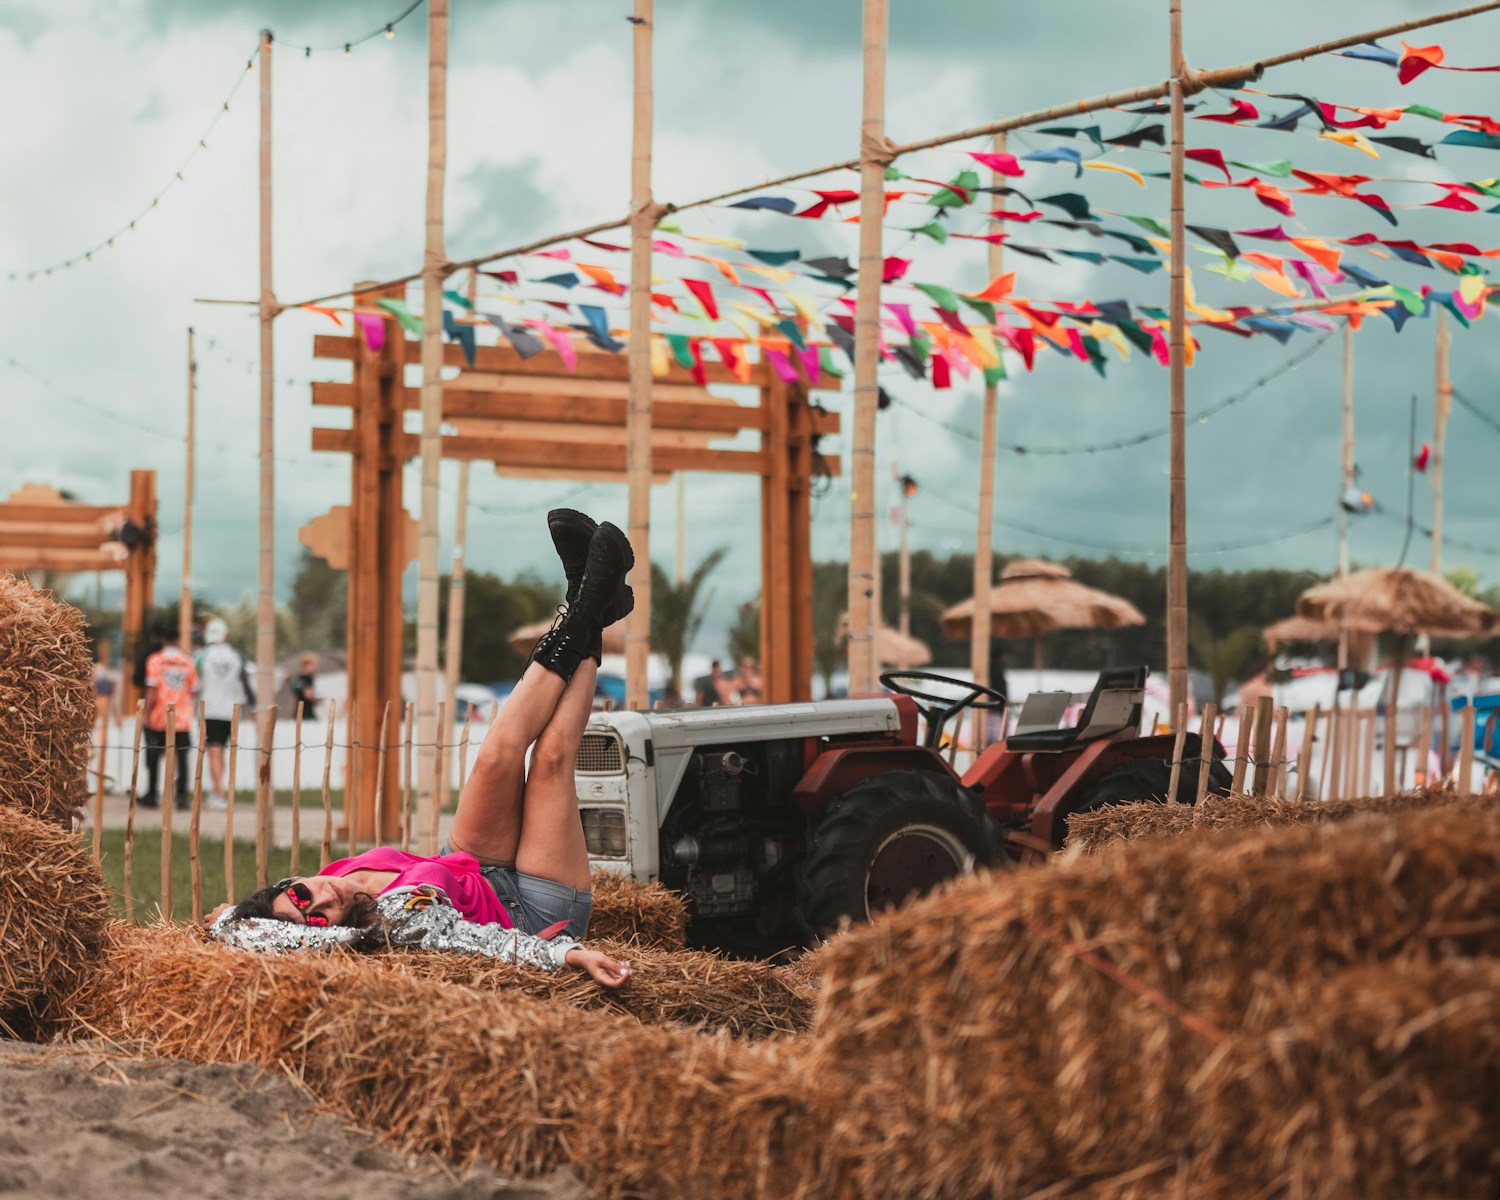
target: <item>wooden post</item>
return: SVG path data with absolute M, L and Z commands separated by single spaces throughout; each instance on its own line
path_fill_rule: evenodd
M 1211 702 L 1205 706 L 1200 723 L 1200 763 L 1194 803 L 1201 803 L 1207 794 L 1211 769 L 1214 759 L 1215 738 L 1214 733 L 1215 720 L 1218 713 L 1218 706 Z
M 633 32 L 633 110 L 630 213 L 631 255 L 630 323 L 628 344 L 629 392 L 626 427 L 628 531 L 638 567 L 632 577 L 636 605 L 626 622 L 626 707 L 645 711 L 649 701 L 648 670 L 651 619 L 650 496 L 653 463 L 652 444 L 651 308 L 652 239 L 657 219 L 652 190 L 653 122 L 654 118 L 653 57 L 654 0 L 634 0 Z
M 463 740 L 460 746 L 459 778 L 460 796 L 467 781 L 467 763 L 470 746 L 472 715 L 472 710 L 466 714 L 462 735 Z
M 453 554 L 451 567 L 444 665 L 445 699 L 456 708 L 456 690 L 461 680 L 462 644 L 465 612 L 466 540 L 471 462 L 465 459 L 459 465 L 459 478 Z M 440 811 L 450 791 L 450 764 L 446 756 L 438 755 L 437 760 L 437 803 Z M 407 849 L 411 823 L 407 807 L 410 798 L 403 794 L 400 825 L 403 841 L 403 849 Z M 411 739 L 407 738 L 407 753 L 412 750 Z
M 1310 714 L 1305 718 L 1303 743 L 1298 758 L 1298 779 L 1295 800 L 1302 801 L 1307 797 L 1307 779 L 1313 745 L 1316 741 L 1321 712 L 1320 705 L 1315 704 Z
M 104 805 L 109 727 L 109 713 L 107 710 L 101 721 L 101 728 L 98 765 L 98 776 L 94 807 L 93 854 L 97 861 L 102 857 L 102 829 Z
M 876 605 L 879 565 L 876 514 L 876 428 L 883 252 L 884 174 L 886 165 L 885 86 L 888 15 L 888 0 L 863 0 L 863 86 L 860 161 L 861 182 L 854 377 L 854 408 L 849 456 L 851 497 L 849 584 L 848 691 L 851 696 L 873 691 L 876 685 L 876 633 L 881 616 Z
M 179 642 L 185 653 L 191 654 L 193 621 L 193 607 L 191 583 L 191 564 L 195 471 L 194 459 L 195 447 L 195 401 L 196 361 L 194 351 L 194 332 L 191 326 L 187 330 L 188 367 L 187 374 L 186 450 L 184 497 L 183 553 L 179 619 Z
M 381 833 L 386 827 L 384 807 L 384 782 L 386 767 L 391 701 L 387 700 L 384 705 L 377 748 L 375 801 L 376 809 L 375 827 L 377 831 L 376 845 L 380 844 Z
M 1253 762 L 1252 795 L 1263 797 L 1267 795 L 1267 787 L 1271 765 L 1270 751 L 1272 736 L 1273 704 L 1271 696 L 1264 695 L 1257 697 L 1255 709 L 1255 732 L 1253 744 Z
M 1413 775 L 1413 786 L 1424 787 L 1430 784 L 1430 768 L 1433 727 L 1433 719 L 1432 706 L 1430 700 L 1424 705 L 1420 721 L 1418 745 Z
M 1174 747 L 1170 770 L 1168 794 L 1163 798 L 1167 803 L 1175 802 L 1178 792 L 1187 728 L 1187 718 L 1185 703 L 1176 714 Z
M 412 828 L 412 807 L 411 803 L 413 758 L 414 754 L 413 735 L 414 706 L 409 703 L 405 705 L 403 772 L 401 799 L 402 850 L 410 852 Z M 439 805 L 445 803 L 447 794 L 446 785 L 447 771 L 445 759 L 440 759 L 439 776 L 445 781 L 444 788 L 439 794 Z
M 1342 798 L 1343 720 L 1344 711 L 1338 705 L 1336 696 L 1336 702 L 1328 717 L 1328 745 L 1325 755 L 1327 782 L 1326 790 L 1320 789 L 1320 800 L 1334 800 Z
M 995 498 L 996 444 L 998 433 L 998 384 L 987 381 L 983 393 L 980 438 L 980 469 L 977 530 L 973 580 L 974 618 L 971 628 L 970 654 L 972 675 L 975 682 L 984 686 L 990 685 L 990 650 L 992 638 L 990 613 L 993 572 L 993 529 Z M 988 274 L 993 279 L 1003 272 L 1003 247 L 998 241 L 988 244 Z M 984 749 L 985 714 L 976 710 L 973 714 L 973 742 L 976 755 Z M 992 147 L 996 154 L 1006 153 L 1006 134 L 1000 133 L 994 136 Z M 991 186 L 1005 186 L 1005 177 L 998 171 L 991 171 Z M 1003 222 L 994 221 L 990 227 L 992 231 L 1001 231 Z
M 302 748 L 302 731 L 304 707 L 304 701 L 298 699 L 295 712 L 295 732 L 292 787 L 291 792 L 291 840 L 288 875 L 299 875 L 301 834 L 300 827 L 300 771 Z
M 449 796 L 437 797 L 437 802 L 432 805 L 430 816 L 430 825 L 424 824 L 424 829 L 428 830 L 429 840 L 433 854 L 437 854 L 441 844 L 440 824 L 442 812 L 448 801 Z M 437 737 L 435 752 L 440 756 L 448 754 L 450 750 L 442 736 L 449 728 L 446 699 L 438 702 Z
M 198 921 L 203 912 L 202 879 L 200 856 L 200 828 L 202 801 L 202 779 L 206 740 L 206 720 L 203 707 L 200 703 L 199 710 L 197 749 L 194 766 L 194 781 L 191 806 L 189 837 L 192 907 L 190 917 L 194 922 Z
M 1376 745 L 1378 713 L 1376 709 L 1372 707 L 1363 714 L 1363 725 L 1361 769 L 1362 795 L 1367 796 L 1373 795 L 1373 776 Z
M 447 273 L 443 221 L 446 144 L 446 81 L 448 46 L 448 0 L 429 0 L 428 153 L 421 359 L 421 490 L 417 635 L 417 723 L 423 748 L 418 775 L 418 804 L 425 813 L 438 807 L 437 759 L 433 751 L 438 672 L 439 471 L 441 454 L 443 334 L 443 281 Z M 391 833 L 380 824 L 384 797 L 376 795 L 374 841 L 378 845 Z M 384 736 L 376 779 L 384 780 Z
M 1182 49 L 1182 0 L 1169 0 L 1171 91 L 1170 206 L 1171 273 L 1169 326 L 1170 340 L 1170 472 L 1167 649 L 1170 710 L 1175 713 L 1188 700 L 1187 653 L 1188 611 L 1186 545 L 1185 428 L 1186 355 L 1185 224 L 1184 76 L 1187 69 Z
M 257 888 L 265 888 L 269 882 L 269 852 L 274 843 L 274 797 L 272 777 L 272 755 L 278 706 L 272 703 L 265 711 L 260 736 L 256 802 L 257 821 L 256 828 Z
M 271 141 L 272 122 L 271 85 L 272 33 L 262 29 L 260 52 L 260 129 L 259 152 L 260 286 L 259 309 L 260 347 L 259 494 L 256 689 L 262 705 L 274 699 L 276 647 L 274 583 L 274 322 L 278 309 L 274 295 L 272 269 L 272 174 Z M 260 878 L 258 886 L 265 886 L 265 878 Z
M 133 918 L 133 845 L 135 818 L 137 807 L 137 793 L 143 726 L 144 700 L 137 700 L 136 715 L 130 783 L 127 801 L 127 816 L 124 842 L 123 865 L 123 882 L 125 915 L 127 922 Z
M 360 771 L 359 708 L 358 701 L 350 701 L 347 728 L 348 745 L 346 767 L 344 815 L 348 841 L 348 853 L 351 857 L 355 854 L 358 828 L 358 799 L 361 795 L 360 788 Z
M 1436 354 L 1435 421 L 1432 460 L 1432 490 L 1433 494 L 1431 559 L 1430 570 L 1435 575 L 1441 575 L 1443 524 L 1443 471 L 1447 421 L 1451 408 L 1452 389 L 1449 377 L 1449 335 L 1444 311 L 1440 305 L 1437 309 Z
M 163 918 L 169 922 L 172 918 L 172 894 L 171 877 L 173 814 L 175 807 L 176 781 L 176 722 L 175 703 L 166 705 L 165 754 L 163 768 L 163 789 L 160 796 L 161 834 L 160 861 L 160 908 Z
M 1462 711 L 1461 730 L 1461 740 L 1457 762 L 1457 771 L 1456 792 L 1461 798 L 1472 795 L 1471 779 L 1473 766 L 1476 725 L 1476 709 L 1472 702 L 1465 705 Z
M 324 819 L 320 853 L 320 868 L 332 861 L 331 856 L 331 848 L 333 836 L 333 818 L 330 786 L 332 762 L 334 747 L 336 701 L 329 699 L 328 704 L 328 712 L 325 739 L 325 756 L 322 780 L 322 799 Z
M 1384 781 L 1384 794 L 1388 796 L 1393 795 L 1398 791 L 1396 768 L 1396 748 L 1399 731 L 1399 711 L 1394 703 L 1387 706 L 1383 724 L 1384 743 L 1383 747 Z
M 228 765 L 224 836 L 225 901 L 233 902 L 235 898 L 234 879 L 234 814 L 237 789 L 237 758 L 241 713 L 241 705 L 236 703 L 232 710 Z
M 1239 711 L 1239 720 L 1231 789 L 1233 795 L 1242 795 L 1248 759 L 1249 740 L 1253 730 L 1252 719 L 1253 709 L 1247 705 L 1241 705 Z
M 136 547 L 124 562 L 125 590 L 122 623 L 123 633 L 122 664 L 133 664 L 142 648 L 146 622 L 152 607 L 157 554 L 156 542 L 153 538 Z M 156 476 L 155 471 L 131 471 L 127 519 L 140 530 L 153 528 L 157 515 Z M 122 672 L 121 705 L 123 710 L 141 698 L 134 682 L 133 672 L 126 670 Z
M 1346 712 L 1347 730 L 1346 743 L 1346 756 L 1344 774 L 1346 792 L 1349 798 L 1356 799 L 1364 796 L 1361 760 L 1361 752 L 1363 740 L 1363 716 L 1362 711 L 1352 706 Z
M 1274 721 L 1274 734 L 1270 753 L 1271 771 L 1270 795 L 1284 799 L 1286 787 L 1286 746 L 1289 711 L 1284 705 L 1276 710 Z

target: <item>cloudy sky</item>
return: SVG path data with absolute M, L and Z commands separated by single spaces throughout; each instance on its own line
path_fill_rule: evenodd
M 291 46 L 338 47 L 399 15 L 405 0 L 10 0 L 0 7 L 0 178 L 0 387 L 7 427 L 0 454 L 5 493 L 26 481 L 51 482 L 97 504 L 124 498 L 130 468 L 158 470 L 163 532 L 159 595 L 173 595 L 180 579 L 186 327 L 198 330 L 200 461 L 193 576 L 199 592 L 231 602 L 254 589 L 256 564 L 257 334 L 252 310 L 194 303 L 199 298 L 253 298 L 257 289 L 257 75 L 244 71 L 263 25 L 275 32 L 275 288 L 288 301 L 420 267 L 426 151 L 425 10 L 352 52 L 301 54 Z M 628 199 L 631 83 L 628 0 L 452 0 L 448 253 L 458 259 L 623 213 Z M 655 192 L 680 201 L 855 154 L 859 129 L 860 12 L 856 0 L 657 0 Z M 1339 338 L 1252 396 L 1199 424 L 1195 417 L 1316 345 L 1317 334 L 1243 340 L 1210 333 L 1189 379 L 1189 547 L 1194 567 L 1331 566 L 1333 528 L 1291 536 L 1334 513 L 1339 476 Z M 892 0 L 888 133 L 900 142 L 1163 77 L 1167 2 L 1080 0 L 1070 5 Z M 1166 440 L 1121 451 L 1063 456 L 1000 454 L 997 549 L 1030 554 L 1109 553 L 1161 562 L 1166 539 Z M 1411 397 L 1420 441 L 1431 439 L 1434 322 L 1373 319 L 1357 337 L 1357 435 L 1362 481 L 1387 512 L 1355 520 L 1351 553 L 1359 563 L 1395 562 L 1404 536 Z M 912 544 L 942 553 L 973 547 L 979 399 L 973 382 L 939 393 L 898 373 L 881 377 L 898 402 L 882 417 L 880 453 L 923 484 L 912 506 Z M 1001 438 L 1030 447 L 1079 447 L 1164 426 L 1168 373 L 1138 354 L 1104 379 L 1052 354 L 1003 387 Z M 310 450 L 310 379 L 341 377 L 310 354 L 323 318 L 295 312 L 277 322 L 277 559 L 281 584 L 289 583 L 299 525 L 347 498 L 347 466 Z M 1256 6 L 1187 3 L 1188 57 L 1199 66 L 1227 65 L 1443 8 L 1393 0 L 1268 0 Z M 555 571 L 541 517 L 554 502 L 625 520 L 623 487 L 502 479 L 486 466 L 475 470 L 469 560 L 476 569 Z M 1456 406 L 1449 425 L 1445 565 L 1470 564 L 1490 582 L 1500 579 L 1500 533 L 1493 524 L 1500 431 Z M 688 564 L 727 543 L 703 648 L 758 588 L 757 490 L 749 480 L 688 477 Z M 1329 58 L 1277 70 L 1258 87 L 1363 106 L 1422 103 L 1456 113 L 1494 110 L 1492 76 L 1433 71 L 1404 89 L 1383 66 Z M 1286 158 L 1313 170 L 1458 180 L 1500 176 L 1496 151 L 1444 148 L 1437 163 L 1385 150 L 1381 162 L 1313 137 L 1195 124 L 1188 139 L 1249 161 Z M 1290 231 L 1332 237 L 1359 233 L 1500 246 L 1500 222 L 1486 213 L 1402 212 L 1399 234 L 1353 201 L 1298 196 Z M 1021 295 L 1166 304 L 1167 275 L 1011 256 Z M 743 237 L 753 245 L 855 255 L 856 227 L 707 208 L 682 219 L 688 233 Z M 1027 190 L 1086 191 L 1096 209 L 1167 217 L 1166 184 L 1036 165 Z M 987 277 L 982 243 L 916 244 L 890 231 L 886 250 L 914 257 L 910 277 L 977 289 Z M 1494 314 L 1453 342 L 1454 385 L 1500 421 Z M 1447 45 L 1454 65 L 1500 64 L 1500 12 L 1411 37 Z M 1277 221 L 1242 190 L 1189 189 L 1189 220 L 1232 229 Z M 813 546 L 819 558 L 847 553 L 848 489 L 838 486 L 818 503 Z M 1196 257 L 1199 298 L 1218 304 L 1277 302 L 1263 287 L 1207 275 Z M 668 485 L 652 501 L 658 559 L 670 568 L 678 493 Z M 4 278 L 77 257 L 145 211 L 137 228 L 89 262 L 27 282 Z M 1452 287 L 1451 275 L 1357 257 L 1404 287 Z M 953 150 L 901 162 L 914 175 L 948 179 L 965 163 Z M 1433 189 L 1386 182 L 1378 188 L 1396 204 L 1432 199 Z M 1085 143 L 1032 134 L 1011 140 L 1014 153 Z M 1411 118 L 1394 132 L 1440 137 L 1443 127 Z M 1088 120 L 1120 133 L 1138 118 L 1109 112 Z M 1430 521 L 1430 487 L 1417 479 L 1416 521 Z M 455 468 L 447 465 L 443 525 L 451 530 Z M 1062 235 L 1020 230 L 1016 239 L 1059 245 Z M 1426 565 L 1429 544 L 1418 532 L 1408 559 Z M 1167 161 L 1140 155 L 1120 160 L 1149 171 Z M 1294 103 L 1253 98 L 1270 115 Z M 814 186 L 858 186 L 845 174 Z

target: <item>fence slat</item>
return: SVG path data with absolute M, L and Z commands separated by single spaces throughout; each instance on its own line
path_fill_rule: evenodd
M 265 888 L 269 883 L 269 856 L 274 830 L 274 798 L 271 787 L 271 767 L 276 723 L 279 707 L 272 703 L 266 711 L 262 725 L 262 735 L 258 751 L 259 758 L 256 801 L 256 836 L 257 888 Z
M 445 698 L 438 702 L 435 727 L 436 733 L 436 753 L 440 761 L 444 754 L 451 753 L 451 746 L 446 742 L 445 735 L 447 724 L 447 702 Z M 441 815 L 447 798 L 441 795 L 434 795 L 433 799 L 429 846 L 431 853 L 436 854 L 441 847 L 440 830 Z M 435 775 L 442 774 L 436 771 Z
M 125 915 L 127 922 L 133 918 L 133 844 L 137 797 L 138 777 L 140 764 L 144 711 L 144 700 L 139 700 L 137 706 L 129 793 L 127 799 L 127 815 L 124 844 L 123 878 Z
M 1396 762 L 1396 748 L 1399 731 L 1399 710 L 1392 704 L 1387 706 L 1383 723 L 1384 727 L 1383 763 L 1384 769 L 1384 794 L 1388 796 L 1397 793 Z
M 349 708 L 348 727 L 349 731 L 346 767 L 346 781 L 344 805 L 344 817 L 348 840 L 348 856 L 353 857 L 356 852 L 356 817 L 359 793 L 359 780 L 358 701 L 352 701 Z
M 1289 709 L 1283 705 L 1276 712 L 1271 753 L 1271 771 L 1269 794 L 1278 797 L 1284 797 L 1287 771 L 1286 753 L 1287 727 L 1289 719 Z
M 334 743 L 336 701 L 331 698 L 328 702 L 328 713 L 324 765 L 322 781 L 322 799 L 324 815 L 324 823 L 320 855 L 320 867 L 331 862 L 331 849 L 333 833 L 333 821 L 330 788 L 330 783 Z
M 1177 706 L 1175 725 L 1176 731 L 1167 794 L 1163 799 L 1168 803 L 1175 802 L 1178 792 L 1186 734 L 1188 711 L 1186 703 L 1182 702 Z
M 1305 716 L 1303 741 L 1298 760 L 1298 778 L 1295 798 L 1300 801 L 1306 799 L 1308 770 L 1311 759 L 1312 748 L 1316 739 L 1321 713 L 1320 705 L 1315 704 L 1310 715 Z
M 191 918 L 196 923 L 203 913 L 203 894 L 200 855 L 200 827 L 202 800 L 202 780 L 206 741 L 206 719 L 203 706 L 200 702 L 199 711 L 197 753 L 194 764 L 194 783 L 191 805 L 189 836 L 192 905 Z
M 1215 739 L 1214 732 L 1218 710 L 1217 704 L 1210 702 L 1205 706 L 1200 723 L 1200 763 L 1194 803 L 1201 803 L 1207 794 L 1211 769 L 1214 759 Z
M 292 788 L 291 829 L 291 842 L 288 874 L 294 876 L 299 874 L 300 858 L 300 772 L 302 745 L 302 731 L 304 704 L 303 699 L 298 699 L 295 714 L 295 735 Z
M 1457 794 L 1461 797 L 1467 797 L 1473 794 L 1471 784 L 1476 734 L 1476 709 L 1471 700 L 1463 707 L 1460 728 L 1461 740 L 1457 762 L 1458 769 Z
M 176 767 L 176 724 L 175 705 L 168 703 L 166 710 L 166 723 L 164 732 L 165 752 L 162 789 L 160 797 L 161 827 L 161 857 L 160 908 L 164 919 L 171 920 L 172 914 L 171 866 L 172 850 L 173 815 L 175 807 Z
M 109 726 L 109 711 L 102 716 L 98 766 L 98 778 L 95 801 L 93 840 L 93 853 L 96 860 L 102 858 L 102 839 L 104 812 L 105 784 Z
M 387 744 L 392 701 L 387 700 L 384 705 L 378 739 L 375 784 L 373 845 L 378 846 L 382 845 L 384 830 L 383 824 L 385 805 L 384 789 L 387 754 Z
M 401 802 L 402 849 L 409 852 L 411 844 L 412 822 L 411 796 L 413 781 L 413 748 L 414 705 L 408 702 L 405 706 L 403 748 L 404 752 Z
M 1429 783 L 1433 728 L 1433 711 L 1430 699 L 1424 706 L 1421 718 L 1416 761 L 1414 765 L 1413 779 L 1416 786 L 1424 786 Z
M 1253 710 L 1249 705 L 1241 705 L 1239 709 L 1239 723 L 1231 789 L 1232 793 L 1238 795 L 1243 794 L 1244 783 L 1248 761 L 1249 740 L 1253 730 L 1252 714 Z
M 237 702 L 232 708 L 228 769 L 228 785 L 226 797 L 224 837 L 225 903 L 235 903 L 234 872 L 234 815 L 237 790 L 237 757 L 242 706 Z

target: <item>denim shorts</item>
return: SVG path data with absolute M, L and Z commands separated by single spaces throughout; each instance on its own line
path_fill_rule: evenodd
M 592 909 L 592 896 L 590 891 L 580 891 L 563 884 L 517 871 L 514 867 L 481 864 L 480 869 L 517 929 L 532 935 L 561 922 L 568 922 L 561 934 L 581 940 L 587 931 Z M 440 854 L 452 853 L 450 845 L 443 843 Z

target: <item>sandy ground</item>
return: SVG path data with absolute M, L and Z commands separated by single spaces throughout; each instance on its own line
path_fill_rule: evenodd
M 212 1196 L 214 1200 L 259 1200 L 280 1195 L 371 1200 L 587 1200 L 587 1191 L 566 1172 L 538 1183 L 516 1183 L 483 1167 L 463 1176 L 434 1159 L 408 1159 L 377 1146 L 372 1136 L 314 1110 L 309 1100 L 287 1080 L 262 1074 L 250 1066 L 197 1066 L 176 1061 L 134 1059 L 92 1044 L 61 1046 L 0 1042 L 0 1196 L 32 1197 L 108 1196 L 113 1200 L 152 1200 Z

